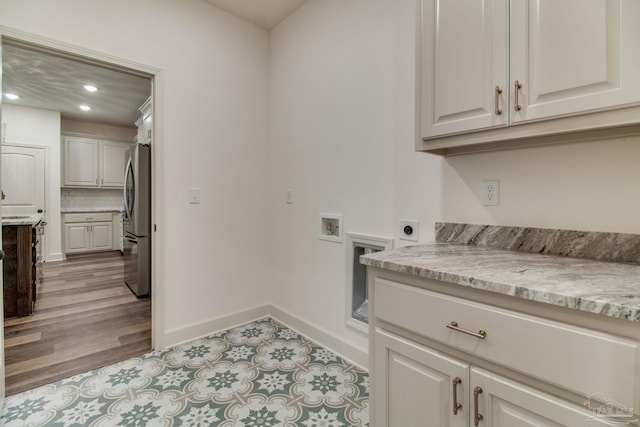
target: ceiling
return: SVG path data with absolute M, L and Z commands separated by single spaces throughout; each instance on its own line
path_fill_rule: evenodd
M 268 31 L 276 26 L 296 9 L 308 0 L 203 0 L 222 9 L 230 13 L 245 19 Z
M 126 72 L 31 46 L 17 45 L 6 43 L 2 47 L 2 93 L 13 93 L 21 97 L 15 101 L 2 96 L 2 103 L 56 111 L 60 112 L 63 118 L 127 126 L 132 126 L 139 117 L 138 109 L 150 95 L 151 89 L 150 78 Z M 270 30 L 308 0 L 203 0 L 237 16 L 245 19 L 266 30 Z M 88 93 L 83 86 L 88 84 L 98 87 L 98 92 Z M 79 109 L 79 105 L 89 105 L 92 109 L 86 112 Z
M 13 93 L 21 98 L 12 101 L 5 96 L 1 97 L 3 103 L 49 110 L 59 111 L 64 118 L 125 126 L 133 126 L 140 115 L 138 109 L 151 94 L 151 83 L 148 77 L 131 74 L 94 63 L 85 62 L 78 59 L 25 46 L 16 46 L 5 43 L 2 47 L 2 94 Z M 98 87 L 98 91 L 91 93 L 85 90 L 83 86 L 88 84 Z M 82 111 L 78 105 L 87 105 L 91 107 L 90 111 Z

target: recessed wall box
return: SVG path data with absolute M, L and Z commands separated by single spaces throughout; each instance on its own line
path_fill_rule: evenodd
M 343 240 L 342 225 L 342 214 L 319 213 L 320 225 L 320 230 L 319 239 L 336 242 L 341 244 Z
M 346 269 L 347 273 L 346 288 L 346 309 L 345 318 L 347 326 L 351 327 L 358 330 L 364 334 L 368 334 L 368 309 L 367 270 L 365 265 L 360 263 L 360 256 L 366 254 L 377 252 L 393 248 L 393 238 L 366 235 L 351 233 L 347 233 L 347 262 Z

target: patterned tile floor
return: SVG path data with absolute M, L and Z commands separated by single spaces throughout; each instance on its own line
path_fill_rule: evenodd
M 326 427 L 369 426 L 368 376 L 366 372 L 348 363 L 332 352 L 315 344 L 270 318 L 266 318 L 161 352 L 154 352 L 6 398 L 0 422 L 5 426 L 132 426 L 140 427 L 165 426 L 273 427 L 277 426 Z

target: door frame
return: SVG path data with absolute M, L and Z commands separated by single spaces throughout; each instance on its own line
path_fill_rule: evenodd
M 0 50 L 5 39 L 26 44 L 40 46 L 46 50 L 50 50 L 99 65 L 118 69 L 150 78 L 151 84 L 151 97 L 153 101 L 152 112 L 154 118 L 152 122 L 153 147 L 151 159 L 152 165 L 151 188 L 151 219 L 153 226 L 151 273 L 151 344 L 152 350 L 166 348 L 164 303 L 165 299 L 164 282 L 163 276 L 159 270 L 164 264 L 164 233 L 156 231 L 164 229 L 164 213 L 160 207 L 164 205 L 164 181 L 163 177 L 164 151 L 164 134 L 162 113 L 164 109 L 164 71 L 159 68 L 118 57 L 98 51 L 0 25 Z M 4 316 L 0 306 L 0 317 Z

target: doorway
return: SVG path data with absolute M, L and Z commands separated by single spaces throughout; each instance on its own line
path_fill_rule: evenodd
M 39 286 L 46 298 L 36 299 L 34 315 L 29 319 L 6 320 L 5 325 L 5 344 L 7 393 L 12 394 L 29 388 L 134 356 L 152 350 L 151 300 L 138 300 L 127 288 L 122 277 L 123 264 L 121 254 L 117 251 L 76 254 L 64 258 L 62 239 L 58 239 L 59 253 L 49 247 L 48 260 L 43 269 Z M 126 132 L 120 134 L 118 129 L 128 127 L 110 116 L 102 116 L 89 120 L 78 111 L 70 111 L 66 101 L 72 102 L 75 109 L 79 106 L 71 91 L 66 89 L 69 100 L 60 98 L 53 89 L 62 79 L 52 79 L 52 69 L 34 69 L 32 74 L 24 72 L 22 61 L 28 61 L 29 55 L 52 58 L 54 63 L 66 68 L 66 75 L 79 81 L 78 70 L 93 70 L 96 74 L 86 74 L 81 78 L 89 86 L 96 81 L 116 82 L 97 86 L 98 91 L 110 96 L 104 107 L 100 107 L 96 97 L 92 99 L 94 112 L 108 114 L 127 109 L 137 110 L 144 102 L 131 99 L 136 80 L 146 82 L 149 97 L 153 92 L 153 72 L 104 61 L 98 54 L 93 58 L 77 55 L 72 47 L 68 50 L 60 49 L 54 42 L 50 47 L 6 36 L 2 39 L 3 71 L 3 95 L 9 86 L 16 84 L 16 76 L 44 76 L 42 81 L 29 81 L 19 86 L 25 95 L 15 100 L 2 99 L 13 106 L 7 107 L 60 112 L 60 123 L 67 123 L 66 131 L 74 136 L 87 137 L 102 141 L 113 135 L 121 142 L 127 141 Z M 46 184 L 47 200 L 46 214 L 48 219 L 58 216 L 56 221 L 49 220 L 48 229 L 62 232 L 62 200 L 80 192 L 85 199 L 106 199 L 99 192 L 112 190 L 108 198 L 113 199 L 118 191 L 113 189 L 89 188 L 72 188 L 66 192 L 64 182 Z M 52 164 L 47 177 L 61 176 L 61 165 L 55 166 L 56 160 L 63 158 L 61 134 L 49 146 Z M 10 142 L 34 144 L 12 136 L 14 130 L 3 114 L 3 144 Z M 86 348 L 81 360 L 77 358 L 80 346 Z M 122 315 L 116 315 L 115 306 L 126 309 Z M 122 85 L 122 95 L 118 96 L 118 84 Z M 60 125 L 60 134 L 65 132 L 64 126 Z M 45 67 L 39 59 L 37 67 Z M 44 325 L 49 329 L 37 329 Z

